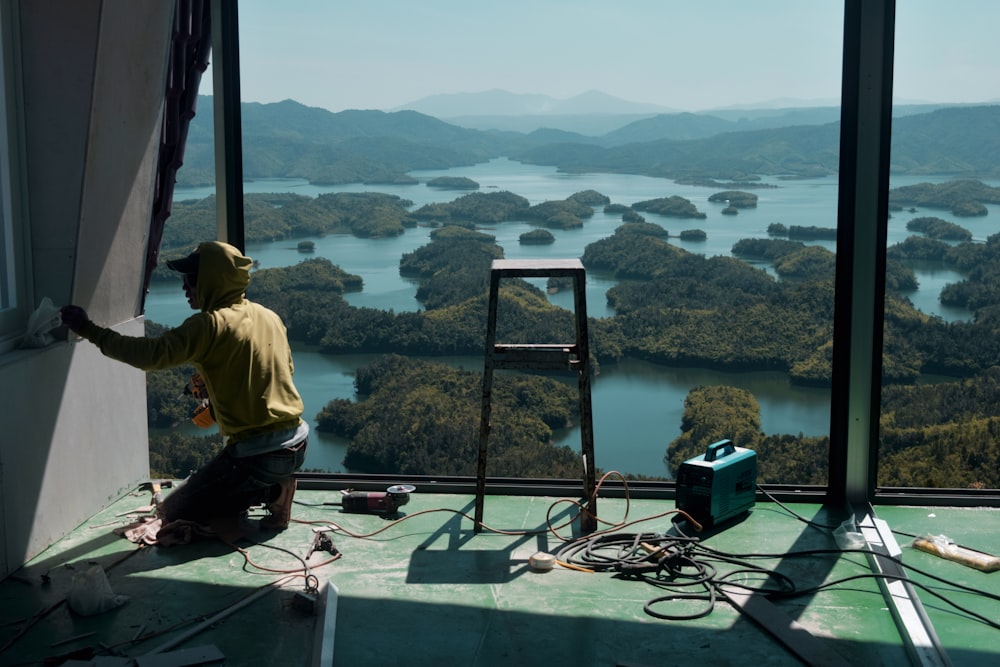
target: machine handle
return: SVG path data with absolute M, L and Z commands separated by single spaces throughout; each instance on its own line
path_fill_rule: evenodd
M 709 462 L 715 461 L 719 456 L 719 451 L 724 450 L 720 456 L 724 456 L 735 453 L 735 447 L 730 439 L 724 439 L 708 446 L 706 453 L 704 457 L 704 461 Z

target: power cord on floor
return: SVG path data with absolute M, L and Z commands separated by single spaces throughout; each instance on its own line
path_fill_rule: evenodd
M 771 494 L 765 490 L 762 486 L 758 485 L 757 490 L 767 498 L 771 502 L 777 505 L 791 516 L 815 528 L 827 530 L 834 530 L 840 527 L 823 524 L 807 518 L 795 512 Z M 928 537 L 926 534 L 920 535 L 896 529 L 890 529 L 893 534 L 915 539 Z M 954 542 L 955 546 L 960 548 L 975 551 L 978 549 Z
M 701 539 L 680 534 L 670 536 L 663 533 L 606 533 L 583 537 L 567 542 L 556 549 L 555 556 L 562 561 L 597 572 L 611 572 L 618 578 L 641 581 L 659 588 L 669 590 L 669 594 L 653 598 L 644 605 L 644 610 L 648 615 L 665 620 L 690 620 L 710 615 L 719 596 L 719 587 L 726 583 L 756 592 L 771 590 L 794 590 L 794 583 L 784 575 L 749 563 L 742 563 L 721 554 L 711 555 L 699 550 Z M 695 601 L 705 603 L 701 609 L 688 613 L 666 613 L 653 609 L 654 605 L 679 601 Z M 763 581 L 772 581 L 771 588 L 731 582 L 731 578 L 737 576 L 753 576 Z M 720 562 L 736 564 L 737 568 L 722 575 L 716 565 Z
M 264 547 L 287 554 L 296 559 L 303 565 L 299 568 L 274 568 L 265 566 L 258 563 L 252 558 L 248 549 L 231 543 L 230 546 L 244 557 L 244 571 L 248 566 L 265 573 L 273 573 L 290 575 L 303 578 L 305 593 L 314 594 L 318 591 L 319 581 L 313 571 L 330 564 L 341 558 L 342 554 L 333 547 L 331 541 L 331 557 L 315 564 L 308 563 L 309 558 L 316 549 L 316 540 L 314 546 L 310 548 L 309 553 L 304 557 L 300 556 L 292 550 L 282 547 L 265 543 L 256 543 L 252 546 Z M 322 533 L 317 533 L 317 537 Z
M 783 510 L 796 519 L 812 527 L 824 530 L 836 530 L 840 525 L 830 525 L 821 523 L 803 516 L 797 513 L 770 493 L 760 485 L 758 484 L 756 488 L 758 492 L 765 496 L 771 502 L 777 505 Z
M 674 509 L 629 521 L 630 501 L 627 479 L 620 473 L 612 471 L 603 475 L 595 487 L 592 499 L 596 499 L 603 483 L 610 476 L 620 477 L 625 491 L 625 513 L 619 522 L 611 522 L 592 517 L 607 528 L 579 538 L 566 538 L 558 532 L 589 512 L 585 503 L 561 497 L 550 505 L 546 513 L 545 528 L 530 530 L 505 530 L 478 523 L 486 531 L 507 535 L 529 535 L 549 532 L 562 543 L 553 552 L 557 563 L 567 568 L 590 573 L 609 572 L 618 578 L 638 580 L 670 592 L 645 602 L 644 611 L 650 616 L 666 620 L 689 620 L 709 615 L 726 590 L 738 589 L 775 600 L 815 594 L 852 581 L 865 580 L 901 580 L 893 575 L 869 573 L 854 575 L 803 589 L 797 588 L 793 580 L 778 571 L 756 565 L 750 560 L 832 556 L 839 557 L 846 553 L 872 554 L 869 550 L 833 548 L 769 554 L 731 554 L 705 546 L 698 537 L 686 535 L 675 522 L 673 533 L 625 533 L 619 531 L 640 523 L 666 517 L 683 518 L 699 532 L 702 526 L 686 512 Z M 325 525 L 337 533 L 360 539 L 369 539 L 419 516 L 440 512 L 452 513 L 476 522 L 468 513 L 447 508 L 435 508 L 408 514 L 368 533 L 357 533 L 331 521 L 298 521 L 304 523 Z M 959 604 L 927 585 L 907 579 L 910 583 L 932 595 L 961 613 L 994 629 L 1000 629 L 1000 623 Z M 1000 596 L 952 582 L 887 556 L 883 556 L 912 571 L 951 588 L 956 592 L 1000 600 Z M 829 525 L 801 516 L 758 485 L 765 497 L 796 519 L 825 532 L 833 532 L 839 525 Z M 658 609 L 672 602 L 702 602 L 702 608 L 690 613 L 666 613 Z M 552 519 L 553 509 L 567 502 L 578 509 L 573 516 L 556 526 Z M 720 564 L 726 564 L 728 571 L 720 573 Z
M 626 477 L 618 471 L 608 471 L 596 482 L 590 501 L 596 500 L 603 485 L 609 477 L 618 477 L 623 484 L 625 507 L 622 519 L 617 522 L 610 522 L 595 515 L 588 509 L 590 502 L 586 504 L 574 499 L 560 498 L 551 503 L 546 511 L 545 528 L 526 530 L 502 529 L 490 526 L 461 511 L 448 508 L 436 508 L 410 513 L 393 520 L 377 530 L 366 533 L 356 533 L 334 522 L 326 520 L 305 521 L 293 519 L 297 523 L 328 526 L 338 532 L 351 537 L 362 539 L 369 539 L 416 517 L 440 512 L 451 513 L 462 517 L 490 532 L 504 535 L 519 536 L 542 534 L 548 532 L 562 542 L 568 541 L 574 538 L 562 536 L 559 531 L 570 526 L 585 514 L 597 523 L 607 527 L 603 530 L 590 533 L 595 535 L 623 528 L 640 523 L 670 516 L 675 516 L 685 519 L 699 531 L 702 526 L 684 510 L 673 509 L 631 521 L 627 520 L 631 511 L 631 500 Z M 576 508 L 577 512 L 561 523 L 554 524 L 552 517 L 553 509 L 564 504 L 568 504 Z M 324 504 L 312 504 L 306 506 L 317 507 L 328 506 Z
M 726 590 L 737 589 L 775 600 L 811 595 L 856 580 L 903 580 L 891 575 L 869 573 L 854 575 L 806 588 L 798 588 L 791 578 L 775 570 L 756 565 L 750 560 L 837 556 L 847 553 L 871 554 L 865 549 L 819 549 L 769 554 L 734 554 L 707 547 L 696 537 L 687 536 L 678 530 L 677 536 L 658 533 L 622 533 L 583 537 L 564 544 L 555 551 L 556 557 L 570 564 L 597 572 L 611 572 L 618 578 L 637 580 L 670 592 L 665 595 L 654 597 L 645 603 L 644 610 L 648 615 L 665 620 L 691 620 L 709 615 Z M 1000 629 L 1000 623 L 957 603 L 946 595 L 923 583 L 907 579 L 912 584 L 937 598 L 959 612 L 994 629 Z M 883 557 L 939 583 L 949 586 L 953 591 L 998 600 L 1000 596 L 956 583 L 905 564 L 900 559 Z M 653 608 L 676 602 L 702 602 L 701 608 L 689 613 L 666 613 Z M 720 571 L 722 563 L 730 568 L 725 572 Z

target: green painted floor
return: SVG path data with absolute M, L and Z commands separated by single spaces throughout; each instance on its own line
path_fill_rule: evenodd
M 551 531 L 545 526 L 566 524 L 576 511 L 573 505 L 552 497 L 487 496 L 483 521 L 492 530 L 472 531 L 473 496 L 427 493 L 418 487 L 400 520 L 344 512 L 321 503 L 339 500 L 337 490 L 298 491 L 294 523 L 286 532 L 240 543 L 246 554 L 216 540 L 175 547 L 138 547 L 111 532 L 129 519 L 120 515 L 149 502 L 148 492 L 126 496 L 0 584 L 0 665 L 55 664 L 74 654 L 79 664 L 129 664 L 107 656 L 139 658 L 139 665 L 187 664 L 176 651 L 204 650 L 228 665 L 305 665 L 313 663 L 318 627 L 336 625 L 324 639 L 323 650 L 333 651 L 333 664 L 355 667 L 407 665 L 576 665 L 583 666 L 800 665 L 804 663 L 765 629 L 723 600 L 666 600 L 649 607 L 656 614 L 691 618 L 665 621 L 644 611 L 650 599 L 702 589 L 663 589 L 662 580 L 615 575 L 609 565 L 630 553 L 627 549 L 593 555 L 597 571 L 585 572 L 556 565 L 550 572 L 533 571 L 527 561 L 536 552 L 554 552 L 573 536 L 573 524 Z M 799 591 L 832 582 L 831 588 L 774 602 L 772 609 L 785 626 L 801 627 L 807 647 L 826 652 L 829 664 L 908 665 L 903 642 L 862 553 L 825 553 L 797 558 L 788 552 L 837 549 L 830 532 L 808 525 L 774 503 L 758 503 L 743 521 L 700 537 L 702 545 L 773 572 L 736 572 L 742 565 L 712 559 L 717 576 L 750 586 L 790 580 Z M 895 530 L 916 534 L 946 534 L 958 543 L 993 553 L 1000 553 L 1000 509 L 881 507 L 876 512 Z M 912 578 L 960 606 L 1000 623 L 1000 601 L 960 591 L 928 575 L 1000 596 L 1000 573 L 987 574 L 911 549 L 908 536 L 898 535 L 905 564 L 926 571 Z M 1000 632 L 921 589 L 920 596 L 953 665 L 1000 665 Z M 610 542 L 621 534 L 677 532 L 669 520 L 674 501 L 600 498 L 601 539 Z M 67 608 L 74 578 L 96 563 L 107 572 L 107 596 L 128 596 L 121 607 L 83 617 Z M 336 612 L 313 608 L 300 570 L 317 526 L 338 525 L 332 539 L 341 557 L 319 567 L 328 554 L 317 552 L 309 559 L 317 590 L 336 585 Z M 794 512 L 823 524 L 839 523 L 815 505 L 792 505 Z

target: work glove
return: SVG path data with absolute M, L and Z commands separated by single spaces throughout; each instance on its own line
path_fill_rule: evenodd
M 78 333 L 84 326 L 90 322 L 88 315 L 84 309 L 75 305 L 68 305 L 60 308 L 62 323 L 74 332 Z

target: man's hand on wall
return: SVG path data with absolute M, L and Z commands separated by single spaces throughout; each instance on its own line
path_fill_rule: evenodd
M 60 312 L 62 321 L 68 328 L 74 332 L 79 332 L 90 320 L 85 310 L 79 306 L 73 305 L 68 305 L 61 308 Z

